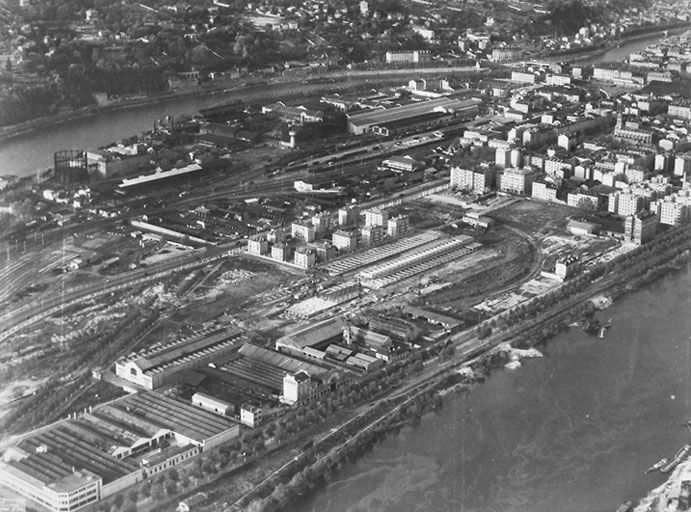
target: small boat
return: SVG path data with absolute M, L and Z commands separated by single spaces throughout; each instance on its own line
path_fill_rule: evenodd
M 668 463 L 668 458 L 664 457 L 657 462 L 645 470 L 645 473 L 648 474 L 658 470 Z
M 689 453 L 691 450 L 691 445 L 687 444 L 680 449 L 671 461 L 664 465 L 660 468 L 660 472 L 664 473 L 668 473 L 674 469 Z
M 606 332 L 611 326 L 612 319 L 610 319 L 605 323 L 600 325 L 598 334 L 598 338 L 603 339 Z
M 627 500 L 617 508 L 616 512 L 631 512 L 633 509 L 633 502 L 629 500 Z

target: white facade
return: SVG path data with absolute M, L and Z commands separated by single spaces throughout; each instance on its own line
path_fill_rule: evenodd
M 352 251 L 357 248 L 357 235 L 352 232 L 339 231 L 332 234 L 332 242 L 333 246 L 340 250 Z
M 387 235 L 393 238 L 397 238 L 405 235 L 409 228 L 409 220 L 408 216 L 404 215 L 400 215 L 394 218 L 389 219 L 387 226 Z
M 377 210 L 367 210 L 365 213 L 365 225 L 369 227 L 370 226 L 381 226 L 385 227 L 387 223 L 388 219 L 388 212 L 385 210 Z
M 291 223 L 291 234 L 293 238 L 297 240 L 301 240 L 306 242 L 310 242 L 314 241 L 315 237 L 316 231 L 315 227 L 310 223 Z
M 534 182 L 532 186 L 532 198 L 540 201 L 555 202 L 557 199 L 556 195 L 557 189 L 545 183 L 539 182 Z
M 192 397 L 192 403 L 197 406 L 220 415 L 226 416 L 230 412 L 232 416 L 232 412 L 233 406 L 229 403 L 222 400 L 203 393 L 197 392 Z
M 500 186 L 500 190 L 504 192 L 524 195 L 531 193 L 532 183 L 534 172 L 529 169 L 505 169 L 501 177 Z
M 315 251 L 304 247 L 296 249 L 294 256 L 294 264 L 299 267 L 305 269 L 310 268 L 315 265 L 316 261 L 316 255 Z
M 102 485 L 102 477 L 85 470 L 75 471 L 71 474 L 56 482 L 46 485 L 41 481 L 3 462 L 0 462 L 0 483 L 27 498 L 55 512 L 72 512 L 83 508 L 101 499 Z

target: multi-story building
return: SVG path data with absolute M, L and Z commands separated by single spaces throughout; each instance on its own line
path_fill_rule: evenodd
M 633 77 L 631 71 L 608 68 L 600 67 L 594 67 L 593 72 L 593 78 L 597 80 L 609 81 L 622 80 L 631 80 Z
M 614 139 L 622 142 L 626 142 L 632 144 L 638 144 L 651 145 L 653 142 L 653 131 L 642 129 L 638 126 L 634 126 L 630 123 L 625 123 L 621 116 L 617 119 L 617 123 L 613 135 Z
M 294 247 L 290 245 L 283 243 L 277 243 L 271 247 L 271 258 L 275 260 L 283 262 L 290 261 L 292 257 L 294 251 Z
M 268 241 L 264 238 L 260 236 L 253 236 L 248 239 L 247 246 L 247 253 L 255 255 L 267 255 L 269 252 L 269 248 Z
M 414 51 L 398 51 L 394 52 L 388 51 L 385 56 L 387 64 L 404 63 L 420 63 L 429 62 L 431 59 L 431 55 L 429 51 L 421 50 L 416 50 Z
M 280 228 L 278 229 L 273 229 L 267 233 L 267 241 L 272 244 L 281 243 L 285 241 L 285 231 Z
M 506 47 L 502 48 L 494 48 L 492 51 L 491 58 L 493 62 L 502 62 L 515 60 L 521 58 L 521 49 L 517 47 Z
M 482 166 L 472 171 L 472 184 L 470 190 L 475 193 L 481 195 L 488 192 L 494 188 L 496 172 L 489 167 Z
M 316 261 L 316 253 L 313 249 L 306 247 L 299 247 L 295 250 L 294 257 L 294 264 L 299 267 L 305 269 L 311 268 L 315 265 Z
M 525 130 L 523 133 L 523 145 L 527 147 L 536 147 L 553 142 L 557 140 L 557 130 L 548 125 L 541 125 Z
M 625 241 L 629 241 L 639 245 L 646 243 L 654 237 L 657 232 L 658 226 L 658 220 L 656 215 L 649 211 L 643 211 L 631 216 L 626 217 L 624 227 Z
M 340 250 L 344 250 L 349 252 L 354 251 L 357 247 L 357 233 L 350 231 L 338 231 L 332 234 L 332 242 L 333 246 Z
M 567 204 L 572 207 L 579 208 L 586 208 L 595 211 L 600 210 L 602 201 L 601 201 L 599 196 L 594 194 L 582 193 L 569 193 L 567 196 Z
M 386 210 L 378 209 L 372 209 L 365 212 L 365 225 L 369 227 L 370 226 L 381 226 L 385 227 L 387 223 L 388 219 L 388 213 Z
M 523 164 L 523 152 L 518 148 L 497 148 L 495 154 L 495 163 L 499 168 L 514 167 L 521 167 Z
M 555 85 L 560 86 L 567 85 L 571 84 L 571 78 L 569 75 L 555 74 L 547 74 L 545 78 L 545 82 L 549 85 Z
M 532 185 L 532 192 L 531 196 L 533 199 L 541 201 L 554 202 L 557 200 L 556 194 L 557 190 L 553 185 L 543 182 L 535 181 Z
M 537 83 L 537 75 L 531 72 L 513 71 L 511 77 L 511 81 L 521 83 Z
M 461 190 L 473 190 L 474 184 L 473 170 L 469 169 L 465 169 L 458 167 L 452 167 L 450 171 L 450 187 L 455 188 Z
M 504 170 L 501 176 L 499 187 L 501 191 L 514 194 L 527 195 L 531 193 L 533 180 L 536 174 L 533 170 L 528 168 L 520 169 L 509 168 Z
M 316 381 L 312 380 L 306 371 L 301 370 L 293 374 L 286 374 L 283 380 L 283 390 L 282 401 L 290 405 L 300 402 L 306 402 L 316 397 L 319 393 L 320 387 Z
M 544 171 L 547 175 L 554 176 L 562 178 L 566 178 L 570 177 L 573 171 L 573 164 L 569 161 L 565 161 L 558 158 L 553 157 L 545 160 L 544 167 Z
M 363 246 L 368 247 L 376 246 L 381 242 L 383 238 L 384 230 L 382 226 L 366 226 L 361 228 L 360 237 Z
M 676 156 L 674 163 L 674 176 L 687 176 L 691 175 L 691 154 L 684 154 Z
M 387 225 L 387 232 L 388 236 L 394 238 L 398 238 L 404 236 L 408 232 L 409 228 L 409 219 L 407 215 L 399 215 L 399 216 L 389 219 Z
M 691 105 L 673 104 L 668 105 L 668 116 L 672 117 L 684 119 L 691 119 Z
M 295 222 L 291 224 L 291 234 L 294 239 L 299 240 L 306 242 L 310 242 L 314 241 L 316 233 L 315 226 L 310 222 Z
M 689 205 L 683 202 L 677 202 L 677 195 L 672 195 L 659 200 L 652 202 L 650 206 L 650 211 L 656 214 L 660 224 L 675 226 L 688 222 L 689 217 L 689 212 L 691 208 Z
M 657 171 L 665 172 L 669 170 L 671 159 L 668 154 L 656 154 L 654 161 L 654 170 Z
M 357 224 L 359 216 L 359 210 L 354 207 L 347 207 L 339 209 L 338 214 L 338 220 L 339 226 L 349 226 Z
M 555 265 L 555 275 L 563 281 L 569 277 L 575 274 L 580 266 L 579 262 L 579 258 L 575 256 L 568 256 L 563 258 L 558 259 Z
M 331 224 L 331 215 L 327 212 L 323 212 L 314 215 L 311 220 L 312 224 L 315 228 L 315 236 L 322 235 L 330 228 Z
M 629 190 L 622 192 L 615 192 L 609 195 L 608 202 L 608 211 L 615 214 L 626 217 L 631 216 L 642 210 L 646 207 L 647 202 L 645 197 Z
M 574 167 L 574 178 L 581 181 L 586 181 L 592 178 L 592 164 L 587 163 L 582 163 Z

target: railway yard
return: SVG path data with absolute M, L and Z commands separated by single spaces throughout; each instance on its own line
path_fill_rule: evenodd
M 97 426 L 102 402 L 129 403 L 124 393 L 147 393 L 151 404 L 184 402 L 187 413 L 197 406 L 226 417 L 241 440 L 233 449 L 238 467 L 252 463 L 253 445 L 272 450 L 282 443 L 292 447 L 300 433 L 289 433 L 284 417 L 305 409 L 302 392 L 322 404 L 345 399 L 349 387 L 374 389 L 373 379 L 391 365 L 422 365 L 421 352 L 469 355 L 488 345 L 476 331 L 495 318 L 515 312 L 566 287 L 577 266 L 559 273 L 559 264 L 595 265 L 634 250 L 619 237 L 572 231 L 569 224 L 585 215 L 582 208 L 559 201 L 546 202 L 485 187 L 479 192 L 458 189 L 453 180 L 453 169 L 476 166 L 500 149 L 460 142 L 483 126 L 504 136 L 509 128 L 475 101 L 473 113 L 428 112 L 410 128 L 384 119 L 379 130 L 391 135 L 308 133 L 296 142 L 297 118 L 313 115 L 314 98 L 302 105 L 270 105 L 292 116 L 289 123 L 261 113 L 253 104 L 226 122 L 264 130 L 262 142 L 251 144 L 228 132 L 230 125 L 197 118 L 162 137 L 177 140 L 167 164 L 196 153 L 204 156 L 191 175 L 154 171 L 139 182 L 113 180 L 74 184 L 61 188 L 57 180 L 44 185 L 44 195 L 92 194 L 87 209 L 51 204 L 37 222 L 0 239 L 0 326 L 0 430 L 12 442 L 18 434 L 29 447 L 83 427 L 85 416 Z M 387 109 L 405 109 L 390 92 L 366 100 L 387 103 Z M 136 483 L 153 475 L 147 465 L 127 467 Z M 69 429 L 45 434 L 44 425 L 70 417 Z M 139 505 L 150 510 L 156 504 L 140 496 Z M 161 134 L 149 132 L 140 139 L 149 143 Z M 207 458 L 201 470 L 210 486 Z M 223 150 L 217 137 L 233 138 Z M 328 111 L 345 125 L 348 117 Z M 117 422 L 138 422 L 125 415 Z M 377 118 L 377 108 L 366 117 Z

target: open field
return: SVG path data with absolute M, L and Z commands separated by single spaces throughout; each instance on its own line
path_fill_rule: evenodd
M 576 209 L 566 206 L 549 203 L 530 201 L 520 201 L 493 211 L 488 216 L 506 225 L 520 229 L 530 235 L 548 234 L 555 229 L 561 229 L 565 228 L 569 217 L 577 213 Z

